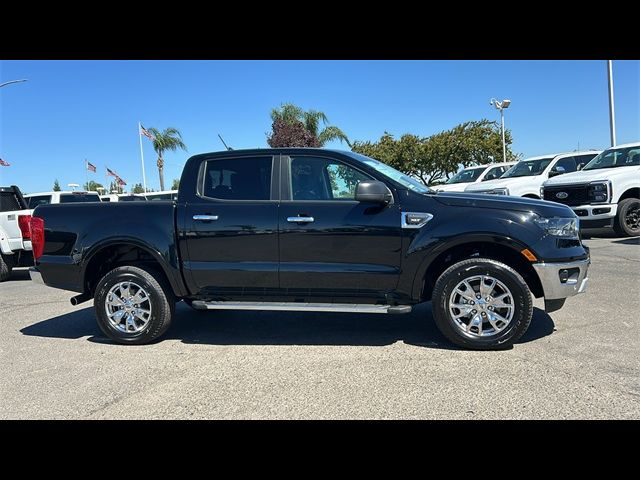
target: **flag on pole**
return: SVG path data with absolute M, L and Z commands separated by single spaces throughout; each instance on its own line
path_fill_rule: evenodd
M 116 181 L 119 186 L 123 186 L 127 185 L 125 181 L 120 177 L 116 177 Z
M 0 159 L 0 166 L 10 166 L 10 164 L 1 158 Z
M 152 134 L 141 125 L 140 126 L 140 134 L 145 136 L 151 140 L 155 140 L 155 138 L 153 134 Z
M 120 177 L 114 172 L 108 168 L 106 168 L 106 176 L 112 176 L 118 178 Z
M 92 164 L 89 162 L 87 162 L 86 169 L 90 171 L 96 173 L 96 166 Z

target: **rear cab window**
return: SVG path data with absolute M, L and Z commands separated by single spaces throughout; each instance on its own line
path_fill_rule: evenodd
M 210 160 L 206 162 L 201 190 L 202 196 L 213 199 L 224 200 L 251 200 L 262 201 L 271 199 L 271 183 L 273 160 L 271 156 L 258 157 L 229 158 Z
M 38 195 L 36 196 L 32 196 L 26 199 L 28 204 L 29 209 L 35 209 L 37 206 L 42 205 L 50 204 L 51 202 L 51 195 Z
M 98 195 L 91 194 L 80 192 L 74 192 L 72 193 L 60 194 L 60 203 L 69 203 L 92 202 L 99 202 L 101 201 Z

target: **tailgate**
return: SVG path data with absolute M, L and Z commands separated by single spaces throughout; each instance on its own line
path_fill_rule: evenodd
M 2 249 L 3 253 L 9 253 L 5 251 L 7 248 L 11 251 L 21 250 L 22 249 L 31 250 L 31 241 L 26 241 L 23 245 L 22 234 L 18 222 L 18 215 L 31 215 L 34 210 L 18 210 L 20 211 L 0 212 L 0 242 L 2 242 Z

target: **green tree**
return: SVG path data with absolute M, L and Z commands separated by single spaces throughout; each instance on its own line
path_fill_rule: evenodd
M 148 130 L 153 136 L 152 144 L 158 156 L 157 162 L 157 166 L 159 174 L 160 186 L 160 190 L 164 190 L 164 161 L 163 154 L 167 151 L 176 151 L 177 149 L 188 150 L 182 139 L 180 132 L 176 128 L 170 127 L 161 132 L 161 131 L 155 128 L 149 128 Z
M 499 124 L 484 119 L 479 121 L 471 121 L 460 124 L 451 129 L 426 137 L 420 137 L 410 134 L 403 135 L 397 140 L 386 131 L 378 142 L 354 142 L 352 150 L 382 161 L 407 174 L 418 178 L 427 185 L 443 181 L 461 167 L 490 163 L 502 158 L 502 142 Z M 507 161 L 515 160 L 519 157 L 511 151 L 510 145 L 512 141 L 511 132 L 507 130 L 504 135 L 507 146 Z
M 132 189 L 132 193 L 137 194 L 144 193 L 144 188 L 142 184 L 140 183 L 138 183 L 134 185 Z
M 320 111 L 312 110 L 305 111 L 297 105 L 290 103 L 283 103 L 280 107 L 274 108 L 271 112 L 271 117 L 274 127 L 280 122 L 291 124 L 302 123 L 305 129 L 311 136 L 315 138 L 320 146 L 324 146 L 328 141 L 337 140 L 344 141 L 347 145 L 351 146 L 349 139 L 341 129 L 335 126 L 327 125 L 328 121 L 326 114 Z M 269 143 L 271 147 L 285 147 L 291 145 L 273 145 Z M 273 136 L 273 132 L 268 141 L 269 142 Z
M 53 191 L 57 192 L 62 190 L 57 179 L 55 179 L 53 187 Z
M 171 190 L 178 190 L 179 186 L 180 179 L 174 179 L 172 183 Z
M 83 184 L 83 189 L 86 191 L 98 191 L 98 188 L 104 188 L 103 185 L 92 180 L 91 180 L 86 183 Z

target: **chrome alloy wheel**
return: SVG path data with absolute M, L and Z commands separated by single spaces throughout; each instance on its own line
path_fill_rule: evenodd
M 515 308 L 513 295 L 504 283 L 489 275 L 478 275 L 464 279 L 454 289 L 449 299 L 449 311 L 455 324 L 464 334 L 474 337 L 485 337 L 497 334 L 505 329 L 509 324 L 514 316 Z
M 140 286 L 135 283 L 126 281 L 124 282 L 119 282 L 110 289 L 105 300 L 105 310 L 110 323 L 115 328 L 121 332 L 130 334 L 134 333 L 138 333 L 145 329 L 151 316 L 152 308 L 148 293 Z

